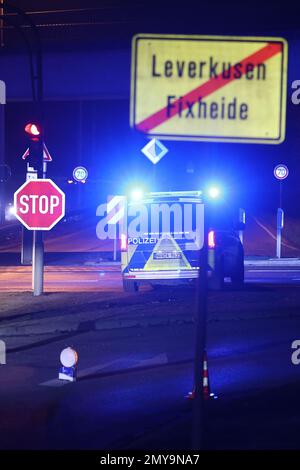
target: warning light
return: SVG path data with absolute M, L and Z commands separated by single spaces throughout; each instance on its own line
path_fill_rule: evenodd
M 25 132 L 31 136 L 40 136 L 41 134 L 41 129 L 39 125 L 37 124 L 32 123 L 28 123 L 25 127 Z
M 215 234 L 214 230 L 210 230 L 208 234 L 208 247 L 211 248 L 215 248 L 216 245 L 215 240 Z
M 43 143 L 41 126 L 36 123 L 28 123 L 25 127 L 25 131 L 28 139 L 29 149 L 28 147 L 29 162 L 30 166 L 37 170 L 42 171 L 43 159 L 44 152 L 43 147 Z
M 14 206 L 10 206 L 8 210 L 9 214 L 14 216 L 16 213 L 15 207 Z
M 141 200 L 143 196 L 144 193 L 143 192 L 141 189 L 137 188 L 138 189 L 134 189 L 131 193 L 131 196 L 132 200 L 137 201 Z
M 76 351 L 73 348 L 69 347 L 68 347 L 61 351 L 60 358 L 61 364 L 66 367 L 72 367 L 76 365 L 78 361 L 78 355 Z
M 217 187 L 211 187 L 208 191 L 208 193 L 210 197 L 210 198 L 215 199 L 219 197 L 220 195 L 220 189 Z
M 122 233 L 121 236 L 121 251 L 126 251 L 127 249 L 127 238 L 126 234 Z

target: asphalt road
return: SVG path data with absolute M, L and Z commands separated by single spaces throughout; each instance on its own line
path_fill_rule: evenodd
M 107 266 L 102 266 L 45 266 L 44 286 L 46 292 L 73 291 L 77 292 L 86 291 L 118 291 L 122 290 L 122 282 L 119 266 Z M 0 266 L 0 291 L 27 291 L 31 289 L 32 281 L 32 270 L 31 266 Z
M 177 289 L 145 290 L 134 296 L 123 295 L 118 270 L 102 270 L 112 280 L 103 282 L 99 291 L 51 293 L 39 299 L 33 299 L 31 294 L 3 292 L 0 313 L 0 336 L 7 344 L 7 364 L 0 367 L 0 449 L 148 449 L 191 449 L 192 404 L 183 397 L 193 388 L 194 326 L 194 315 L 196 307 L 196 292 L 192 289 Z M 228 449 L 299 448 L 300 410 L 298 403 L 300 369 L 291 362 L 291 345 L 300 330 L 300 293 L 294 284 L 260 282 L 246 284 L 244 291 L 234 291 L 229 284 L 223 292 L 210 292 L 208 306 L 207 343 L 211 389 L 220 397 L 207 404 L 205 424 L 205 448 Z M 72 385 L 58 381 L 59 353 L 66 346 L 73 346 L 79 353 L 78 381 Z M 75 269 L 67 272 L 69 279 L 79 279 L 85 271 L 87 279 L 94 279 L 95 269 Z M 84 284 L 74 282 L 76 290 Z M 55 271 L 54 276 L 66 275 Z
M 120 272 L 120 267 L 118 263 L 104 263 L 97 266 L 90 265 L 90 266 L 51 265 L 45 267 L 45 274 L 44 283 L 46 292 L 72 291 L 76 292 L 89 291 L 114 291 L 118 292 L 122 290 L 122 282 Z M 299 266 L 279 265 L 254 265 L 246 266 L 245 278 L 247 283 L 293 284 L 298 285 L 300 282 L 300 262 Z M 0 266 L 0 291 L 22 291 L 31 289 L 32 277 L 32 270 L 30 266 Z
M 246 269 L 246 282 L 277 284 L 293 284 L 298 285 L 300 282 L 300 266 L 292 266 L 284 265 L 276 267 L 277 266 L 248 266 Z

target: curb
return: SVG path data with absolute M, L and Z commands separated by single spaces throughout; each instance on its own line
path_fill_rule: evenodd
M 298 258 L 284 258 L 278 259 L 274 258 L 271 258 L 267 259 L 258 260 L 260 259 L 254 259 L 252 260 L 246 259 L 244 263 L 245 266 L 271 266 L 276 267 L 293 266 L 300 267 L 300 259 Z
M 100 331 L 138 327 L 165 326 L 172 324 L 193 324 L 193 318 L 185 315 L 175 317 L 163 318 L 156 317 L 146 318 L 126 318 L 104 319 L 92 320 L 87 323 L 79 321 L 69 323 L 61 326 L 47 324 L 42 326 L 40 323 L 19 325 L 13 325 L 5 327 L 0 327 L 0 337 L 3 338 L 13 336 L 29 336 L 59 333 L 57 334 L 78 333 L 83 333 L 93 331 Z

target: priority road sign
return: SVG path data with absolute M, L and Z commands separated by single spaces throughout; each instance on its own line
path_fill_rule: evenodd
M 281 143 L 285 137 L 285 119 L 287 76 L 287 42 L 281 38 L 254 37 L 196 36 L 140 34 L 133 38 L 132 51 L 131 106 L 131 126 L 137 130 L 160 139 L 213 141 L 259 143 Z
M 14 200 L 15 214 L 18 220 L 29 230 L 50 230 L 65 216 L 65 195 L 61 189 L 50 179 L 36 179 L 27 181 L 14 193 Z
M 157 164 L 168 151 L 168 149 L 157 139 L 153 138 L 141 149 L 142 152 L 153 164 Z

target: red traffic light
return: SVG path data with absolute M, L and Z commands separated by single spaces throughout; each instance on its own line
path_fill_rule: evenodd
M 39 125 L 37 124 L 32 123 L 28 123 L 25 127 L 25 132 L 31 136 L 37 136 L 41 135 L 41 129 Z

